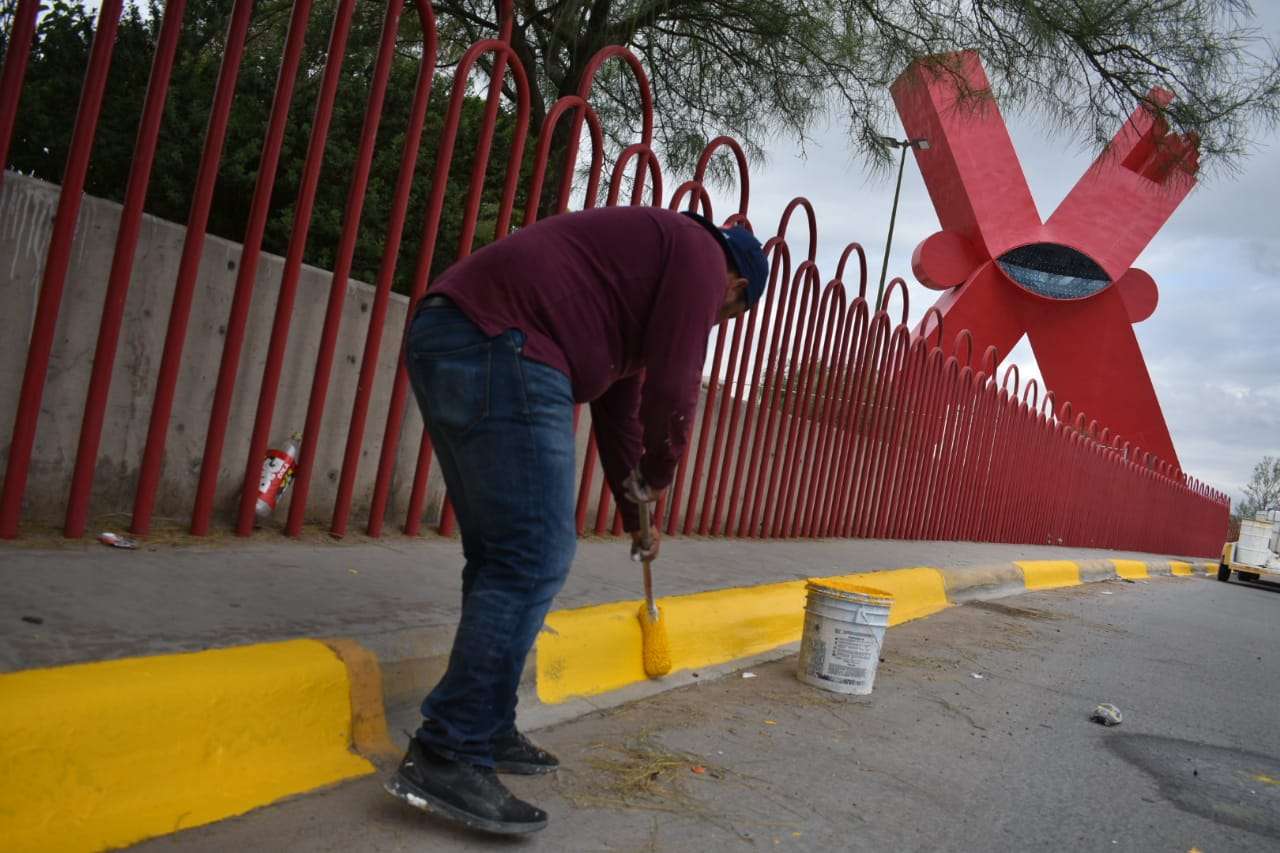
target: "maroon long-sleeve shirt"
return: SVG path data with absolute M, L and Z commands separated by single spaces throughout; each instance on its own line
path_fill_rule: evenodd
M 524 356 L 560 370 L 570 378 L 576 401 L 590 404 L 602 465 L 615 498 L 620 496 L 622 482 L 637 463 L 650 486 L 667 487 L 686 445 L 694 414 L 709 333 L 715 323 L 725 294 L 726 258 L 715 238 L 698 222 L 669 210 L 647 207 L 613 207 L 559 215 L 534 224 L 484 248 L 448 269 L 430 288 L 430 293 L 447 297 L 488 335 L 496 335 L 514 327 L 526 333 Z M 637 527 L 635 506 L 619 499 L 628 531 Z

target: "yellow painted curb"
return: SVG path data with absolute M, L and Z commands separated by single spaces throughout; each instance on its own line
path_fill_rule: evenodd
M 1171 574 L 1178 576 L 1190 576 L 1195 573 L 1191 564 L 1185 562 L 1169 560 Z
M 673 671 L 701 668 L 758 654 L 801 639 L 806 580 L 749 587 L 724 589 L 662 599 L 660 603 L 670 645 Z M 575 697 L 597 695 L 647 680 L 642 665 L 640 626 L 636 617 L 640 601 L 625 601 L 549 613 L 536 645 L 537 694 L 540 701 L 553 705 Z M 913 568 L 837 576 L 895 594 L 890 625 L 926 616 L 948 606 L 942 574 L 933 568 Z
M 889 625 L 893 626 L 928 616 L 951 605 L 946 596 L 944 576 L 939 569 L 926 567 L 917 567 L 859 573 L 832 577 L 819 580 L 838 580 L 854 582 L 879 589 L 892 594 L 895 598 L 890 614 Z
M 5 851 L 89 851 L 118 846 L 232 816 L 279 798 L 374 771 L 367 761 L 351 753 L 351 701 L 346 667 L 330 649 L 318 641 L 301 640 L 201 652 L 121 660 L 0 674 L 0 833 Z
M 1081 583 L 1079 566 L 1073 561 L 1061 560 L 1042 560 L 1038 561 L 1015 561 L 1015 565 L 1023 572 L 1026 589 L 1031 590 L 1051 589 L 1078 585 Z
M 1121 578 L 1133 580 L 1144 579 L 1150 578 L 1149 577 L 1146 561 L 1121 559 L 1114 559 L 1110 561 L 1116 569 L 1117 575 Z
M 342 638 L 332 638 L 322 640 L 340 659 L 345 666 L 350 688 L 351 745 L 359 754 L 372 759 L 396 759 L 401 754 L 390 740 L 385 717 L 382 672 L 377 656 L 354 640 Z

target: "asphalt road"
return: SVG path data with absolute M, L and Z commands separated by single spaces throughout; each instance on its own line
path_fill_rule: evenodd
M 138 846 L 146 851 L 638 850 L 1032 850 L 1223 851 L 1280 849 L 1280 590 L 1198 578 L 1102 583 L 963 606 L 890 631 L 874 695 L 855 698 L 816 692 L 793 679 L 794 658 L 756 668 L 750 680 L 736 674 L 543 731 L 535 738 L 559 754 L 565 767 L 553 778 L 515 780 L 511 787 L 552 814 L 546 831 L 522 841 L 469 835 L 393 801 L 371 777 Z M 1115 703 L 1125 715 L 1121 726 L 1107 729 L 1088 720 L 1098 702 Z

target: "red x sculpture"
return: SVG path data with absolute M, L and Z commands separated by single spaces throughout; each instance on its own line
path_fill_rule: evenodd
M 936 303 L 948 329 L 970 329 L 978 353 L 993 345 L 998 364 L 1026 333 L 1046 383 L 1056 398 L 1097 419 L 1133 444 L 1177 466 L 1177 457 L 1132 325 L 1152 315 L 1159 297 L 1154 280 L 1132 264 L 1194 185 L 1198 161 L 1197 139 L 1173 134 L 1149 104 L 1138 108 L 1046 222 L 1041 220 L 977 53 L 967 52 L 915 62 L 894 82 L 891 91 L 908 137 L 928 139 L 929 148 L 914 152 L 943 229 L 919 244 L 912 257 L 915 276 L 927 287 L 946 291 Z M 1172 93 L 1154 89 L 1148 99 L 1161 106 L 1172 100 Z M 917 334 L 929 334 L 934 321 L 928 315 Z

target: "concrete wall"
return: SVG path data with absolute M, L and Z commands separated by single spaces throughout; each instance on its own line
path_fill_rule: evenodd
M 24 512 L 25 521 L 59 523 L 64 513 L 120 210 L 117 204 L 86 196 L 82 204 L 41 411 Z M 122 527 L 130 512 L 186 228 L 148 216 L 143 221 L 113 377 L 94 487 L 91 516 Z M 159 517 L 186 522 L 191 508 L 241 249 L 236 243 L 210 236 L 205 244 L 168 437 L 156 512 Z M 5 465 L 59 187 L 8 172 L 0 196 L 0 447 Z M 242 355 L 218 481 L 216 506 L 220 521 L 230 519 L 241 482 L 284 259 L 264 253 L 259 261 L 246 342 Z M 373 295 L 373 288 L 354 280 L 347 285 L 340 333 L 309 502 L 309 518 L 326 522 L 331 514 Z M 302 428 L 331 276 L 323 270 L 303 267 L 270 440 L 274 447 Z M 392 295 L 355 496 L 355 521 L 363 522 L 369 501 L 407 299 Z M 422 426 L 415 409 L 404 422 L 391 519 L 397 523 L 403 513 Z
M 86 196 L 82 203 L 44 395 L 24 507 L 24 523 L 60 524 L 64 514 L 120 211 L 118 204 Z M 186 228 L 147 215 L 143 220 L 113 377 L 93 491 L 91 519 L 121 529 L 130 515 Z M 241 245 L 209 235 L 205 243 L 170 426 L 156 512 L 157 520 L 183 524 L 189 521 L 241 250 Z M 58 186 L 7 172 L 0 198 L 0 465 L 7 465 L 8 448 L 59 190 Z M 347 285 L 340 332 L 308 504 L 308 520 L 326 525 L 331 517 L 373 296 L 371 286 L 354 280 Z M 264 253 L 259 260 L 245 347 L 242 353 L 217 488 L 217 522 L 228 525 L 235 511 L 284 260 Z M 300 279 L 270 440 L 274 447 L 302 428 L 331 278 L 327 271 L 304 266 Z M 360 529 L 366 519 L 408 299 L 392 294 L 353 503 L 352 529 Z M 402 524 L 422 429 L 416 407 L 411 405 L 402 432 L 388 526 Z M 433 465 L 426 519 L 437 519 L 443 487 L 438 467 Z M 585 453 L 590 417 L 584 408 L 577 438 L 579 469 Z M 602 472 L 596 465 L 587 522 L 592 527 Z M 703 389 L 691 441 L 696 442 L 706 399 Z M 270 524 L 283 525 L 288 498 Z M 737 436 L 726 442 L 731 459 L 736 452 Z M 711 449 L 704 456 L 704 490 Z M 691 487 L 692 463 L 684 492 Z

